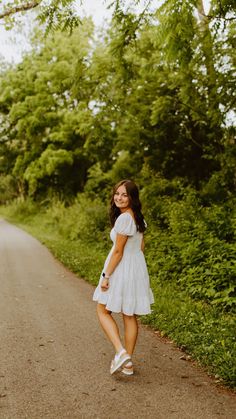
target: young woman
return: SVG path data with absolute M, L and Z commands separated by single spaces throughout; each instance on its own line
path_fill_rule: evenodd
M 135 347 L 138 333 L 138 325 L 136 315 L 145 315 L 151 313 L 150 304 L 154 302 L 153 295 L 149 283 L 149 278 L 143 252 L 144 250 L 144 243 L 143 234 L 146 228 L 146 224 L 141 210 L 141 206 L 138 189 L 135 183 L 129 180 L 124 180 L 117 184 L 114 188 L 111 200 L 110 213 L 110 217 L 112 228 L 110 235 L 113 242 L 113 246 L 105 262 L 99 283 L 93 295 L 93 300 L 98 302 L 97 307 L 98 317 L 102 327 L 115 349 L 116 353 L 114 358 L 111 363 L 110 372 L 112 374 L 122 367 L 122 372 L 127 375 L 132 375 L 134 370 L 131 358 Z M 124 324 L 124 347 L 122 344 L 118 327 L 112 315 L 112 312 L 118 313 L 122 312 Z

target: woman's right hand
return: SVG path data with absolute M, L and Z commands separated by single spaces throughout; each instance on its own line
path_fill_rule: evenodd
M 103 279 L 101 283 L 101 290 L 103 291 L 107 291 L 109 287 L 109 279 L 107 278 L 103 278 Z

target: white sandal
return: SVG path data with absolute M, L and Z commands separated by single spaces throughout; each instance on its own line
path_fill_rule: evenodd
M 110 373 L 112 374 L 114 373 L 128 361 L 132 359 L 131 358 L 129 354 L 127 353 L 125 349 L 123 349 L 118 355 L 117 353 L 115 357 L 112 361 L 110 369 Z
M 132 361 L 130 361 L 122 368 L 121 372 L 125 375 L 133 375 L 134 373 L 134 371 Z

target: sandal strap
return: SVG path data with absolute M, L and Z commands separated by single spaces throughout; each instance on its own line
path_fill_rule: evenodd
M 129 361 L 129 362 L 125 364 L 125 369 L 127 367 L 128 368 L 132 368 L 133 366 L 133 365 L 132 361 Z
M 120 368 L 125 362 L 130 361 L 131 358 L 129 354 L 124 350 L 123 352 L 123 350 L 119 353 L 121 354 L 116 355 L 111 364 L 111 368 L 110 369 L 111 374 L 112 374 Z

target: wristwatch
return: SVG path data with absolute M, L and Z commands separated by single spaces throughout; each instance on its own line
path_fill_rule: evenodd
M 103 278 L 108 279 L 110 278 L 110 276 L 105 274 L 105 272 L 103 272 L 102 275 Z

